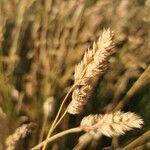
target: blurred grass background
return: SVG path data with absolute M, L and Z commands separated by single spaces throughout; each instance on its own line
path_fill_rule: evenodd
M 5 140 L 11 134 L 22 124 L 30 122 L 35 122 L 37 126 L 30 142 L 30 146 L 37 144 L 39 137 L 43 120 L 43 104 L 48 98 L 53 97 L 55 101 L 53 113 L 49 117 L 48 123 L 45 129 L 45 135 L 48 131 L 48 128 L 56 113 L 65 94 L 73 83 L 73 79 L 74 67 L 81 59 L 85 50 L 92 45 L 92 42 L 97 39 L 102 29 L 110 27 L 115 33 L 116 48 L 119 52 L 111 58 L 109 69 L 101 81 L 98 82 L 95 89 L 91 100 L 84 113 L 79 116 L 68 116 L 62 122 L 56 131 L 64 130 L 68 128 L 79 124 L 80 120 L 85 114 L 105 112 L 113 107 L 122 99 L 126 96 L 126 94 L 150 63 L 150 0 L 71 0 L 0 0 L 0 149 L 5 149 Z M 149 117 L 150 111 L 150 80 L 146 80 L 146 85 L 145 83 L 133 93 L 128 102 L 123 109 L 125 111 L 133 111 L 139 114 L 143 117 L 145 124 L 142 130 L 129 133 L 120 138 L 119 144 L 126 144 L 133 138 L 135 138 L 149 129 L 150 125 Z M 72 136 L 68 138 L 71 142 L 67 143 L 65 138 L 52 144 L 52 149 L 72 149 L 77 141 L 77 137 Z M 108 139 L 101 145 L 104 147 L 112 143 Z M 61 142 L 61 147 L 58 146 Z

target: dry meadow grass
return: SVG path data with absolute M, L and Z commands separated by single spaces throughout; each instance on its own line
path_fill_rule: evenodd
M 135 149 L 144 150 L 150 148 L 150 126 L 149 122 L 150 106 L 150 36 L 150 0 L 55 0 L 0 0 L 0 150 L 27 150 L 37 145 L 50 136 L 49 140 L 46 144 L 46 149 L 59 150 L 73 149 L 76 150 L 89 149 L 93 150 L 97 149 L 110 150 L 117 149 L 130 150 Z M 63 99 L 65 99 L 58 118 L 55 117 L 59 110 Z M 134 127 L 140 128 L 142 124 L 142 128 L 127 132 L 121 136 L 116 136 L 124 133 Z M 113 43 L 112 38 L 111 31 L 114 31 Z M 70 135 L 63 136 L 70 133 L 75 133 Z M 120 115 L 115 117 L 116 113 Z M 111 138 L 105 137 L 110 135 Z M 122 116 L 121 120 L 118 116 Z M 139 117 L 143 118 L 143 122 Z

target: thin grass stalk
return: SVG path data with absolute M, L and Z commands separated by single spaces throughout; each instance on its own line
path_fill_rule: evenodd
M 62 109 L 64 104 L 67 99 L 69 95 L 75 87 L 76 85 L 75 83 L 70 89 L 63 100 L 60 107 L 54 120 L 52 124 L 50 129 L 49 130 L 46 140 L 47 142 L 45 142 L 43 147 L 42 150 L 45 150 L 47 145 L 47 143 L 48 141 L 47 141 L 49 137 L 51 136 L 52 132 L 54 129 L 55 124 L 56 124 Z
M 43 146 L 44 144 L 45 146 L 45 143 L 51 142 L 59 138 L 68 134 L 80 132 L 83 130 L 79 127 L 75 127 L 77 128 L 72 128 L 61 132 L 47 139 L 36 146 L 30 149 L 32 150 L 36 150 Z
M 65 116 L 66 115 L 68 110 L 66 109 L 69 107 L 67 107 L 64 112 L 60 118 L 56 123 L 53 128 L 53 131 L 55 129 Z
M 150 149 L 150 142 L 146 143 L 137 147 L 133 148 L 136 150 L 146 150 Z
M 129 90 L 126 94 L 126 95 L 117 105 L 113 110 L 113 111 L 117 111 L 122 109 L 130 99 L 137 91 L 143 87 L 143 85 L 148 84 L 150 83 L 150 66 L 147 67 L 147 68 L 138 79 Z
M 150 139 L 150 131 L 148 131 L 146 132 L 136 139 L 123 148 L 122 150 L 130 150 L 134 148 L 143 144 L 144 144 L 145 141 L 149 139 Z

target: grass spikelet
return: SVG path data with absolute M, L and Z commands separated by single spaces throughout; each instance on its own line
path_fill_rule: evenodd
M 86 104 L 90 95 L 92 88 L 92 79 L 96 77 L 97 75 L 102 76 L 105 71 L 107 70 L 108 66 L 109 57 L 114 53 L 114 48 L 113 50 L 114 45 L 112 40 L 113 36 L 113 33 L 109 30 L 111 29 L 106 29 L 108 30 L 104 30 L 98 41 L 93 44 L 92 50 L 88 49 L 85 53 L 83 57 L 83 59 L 75 68 L 75 73 L 74 75 L 75 83 L 73 84 L 77 85 L 76 89 L 73 91 L 72 100 L 68 108 L 68 112 L 71 114 L 78 114 L 82 112 L 83 108 Z
M 134 113 L 130 112 L 124 113 L 119 111 L 117 112 L 108 114 L 100 115 L 90 115 L 86 117 L 83 118 L 80 125 L 83 130 L 87 132 L 92 134 L 93 135 L 98 138 L 101 134 L 102 134 L 109 137 L 117 136 L 125 134 L 126 131 L 129 131 L 133 129 L 134 128 L 141 128 L 143 121 L 139 116 Z
M 25 124 L 18 128 L 17 129 L 15 132 L 6 139 L 6 148 L 7 146 L 6 150 L 15 150 L 20 148 L 21 145 L 21 147 L 25 147 L 27 148 L 30 137 L 29 139 L 29 135 L 30 136 L 32 132 L 35 127 L 35 124 L 33 123 L 28 123 L 30 124 Z

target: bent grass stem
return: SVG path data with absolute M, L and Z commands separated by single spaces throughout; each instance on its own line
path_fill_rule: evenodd
M 83 130 L 79 127 L 75 127 L 77 128 L 72 128 L 61 132 L 47 139 L 39 144 L 32 148 L 30 149 L 33 150 L 37 150 L 38 149 L 47 143 L 51 142 L 65 135 L 73 133 L 81 132 Z

